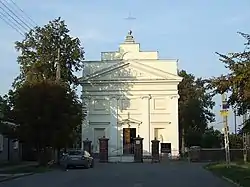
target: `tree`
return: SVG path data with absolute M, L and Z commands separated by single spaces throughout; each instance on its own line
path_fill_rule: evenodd
M 12 124 L 13 120 L 11 113 L 11 106 L 9 104 L 8 96 L 6 95 L 3 97 L 0 96 L 0 133 L 6 136 L 11 138 L 15 138 L 15 125 Z
M 10 114 L 11 109 L 9 104 L 8 101 L 8 96 L 6 95 L 3 97 L 0 96 L 0 119 L 3 121 L 8 121 L 10 122 L 12 120 Z
M 182 81 L 178 86 L 180 98 L 179 101 L 179 124 L 181 135 L 181 140 L 182 144 L 181 146 L 183 154 L 185 146 L 200 145 L 201 141 L 202 135 L 205 131 L 207 127 L 208 123 L 214 121 L 214 115 L 211 111 L 215 103 L 212 101 L 212 97 L 210 95 L 207 91 L 205 86 L 206 82 L 200 78 L 196 79 L 194 75 L 190 74 L 183 70 L 179 72 L 179 76 L 183 77 Z
M 25 83 L 15 91 L 11 99 L 13 110 L 12 110 L 15 122 L 19 125 L 17 129 L 18 138 L 22 141 L 40 150 L 46 150 L 46 147 L 62 148 L 74 142 L 75 138 L 73 134 L 79 127 L 82 121 L 82 107 L 74 91 L 73 91 L 65 84 L 47 80 L 35 82 L 31 84 L 27 82 Z
M 230 134 L 229 137 L 230 148 L 235 149 L 242 149 L 243 147 L 243 137 L 241 135 L 237 134 Z
M 55 64 L 58 60 L 58 56 L 60 56 L 59 61 L 60 66 L 61 70 L 61 80 L 66 83 L 71 84 L 78 85 L 78 79 L 74 72 L 81 71 L 83 66 L 84 52 L 79 39 L 71 37 L 69 34 L 70 31 L 64 21 L 59 18 L 49 22 L 48 24 L 43 27 L 37 27 L 27 33 L 24 40 L 16 42 L 16 49 L 20 54 L 17 59 L 20 66 L 20 74 L 15 80 L 13 84 L 15 88 L 19 86 L 26 81 L 41 80 L 48 80 L 46 79 L 55 80 L 56 69 Z
M 207 148 L 221 148 L 223 144 L 224 139 L 223 138 L 223 134 L 218 130 L 216 130 L 212 127 L 208 127 L 210 128 L 206 128 L 206 129 L 203 135 L 202 134 L 201 146 Z
M 226 55 L 218 53 L 220 59 L 225 65 L 225 66 L 229 71 L 229 73 L 221 76 L 212 78 L 210 81 L 209 88 L 212 89 L 214 94 L 220 94 L 226 92 L 229 94 L 228 103 L 237 110 L 237 114 L 240 115 L 244 114 L 248 110 L 250 109 L 250 78 L 249 80 L 250 74 L 250 53 L 249 49 L 250 45 L 250 35 L 242 33 L 238 33 L 242 36 L 247 40 L 246 47 L 243 52 L 239 52 L 231 53 Z M 250 122 L 248 119 L 244 127 L 245 130 L 250 132 Z

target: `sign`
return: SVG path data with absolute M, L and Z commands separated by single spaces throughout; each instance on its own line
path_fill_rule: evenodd
M 171 143 L 161 143 L 161 153 L 171 153 Z
M 136 140 L 135 143 L 135 144 L 139 145 L 140 144 L 140 140 Z
M 229 111 L 227 110 L 221 110 L 220 113 L 222 117 L 225 117 L 229 115 Z
M 223 101 L 222 105 L 222 109 L 225 110 L 229 109 L 229 103 L 228 105 L 227 101 Z

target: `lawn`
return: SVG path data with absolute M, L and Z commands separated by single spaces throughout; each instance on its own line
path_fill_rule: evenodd
M 227 168 L 226 164 L 221 163 L 219 164 L 210 164 L 206 166 L 206 169 L 221 177 L 225 177 L 229 179 L 230 179 L 236 183 L 237 183 L 244 187 L 250 187 L 250 169 L 249 164 L 247 165 L 239 165 L 237 164 L 231 165 L 228 167 Z

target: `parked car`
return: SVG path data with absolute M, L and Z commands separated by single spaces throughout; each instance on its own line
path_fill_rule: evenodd
M 83 167 L 88 169 L 89 168 L 93 168 L 94 166 L 94 160 L 92 156 L 91 156 L 89 152 L 81 150 L 70 150 L 65 153 L 64 152 L 60 160 L 60 164 L 66 169 L 70 168 L 71 167 Z

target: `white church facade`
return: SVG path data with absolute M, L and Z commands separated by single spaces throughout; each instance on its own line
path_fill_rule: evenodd
M 99 143 L 98 139 L 104 136 L 109 138 L 109 155 L 121 155 L 127 153 L 132 153 L 133 138 L 139 136 L 143 138 L 143 154 L 151 154 L 151 140 L 156 138 L 162 143 L 166 143 L 172 151 L 172 155 L 177 155 L 179 152 L 179 139 L 178 108 L 178 85 L 182 78 L 177 75 L 177 60 L 168 60 L 158 59 L 158 51 L 140 51 L 140 44 L 135 42 L 132 32 L 129 32 L 124 42 L 120 45 L 118 50 L 114 52 L 101 52 L 101 61 L 85 61 L 85 65 L 82 78 L 79 79 L 82 86 L 82 97 L 84 105 L 87 110 L 87 114 L 82 126 L 82 140 L 88 139 L 92 141 L 93 148 L 93 152 L 99 153 Z

